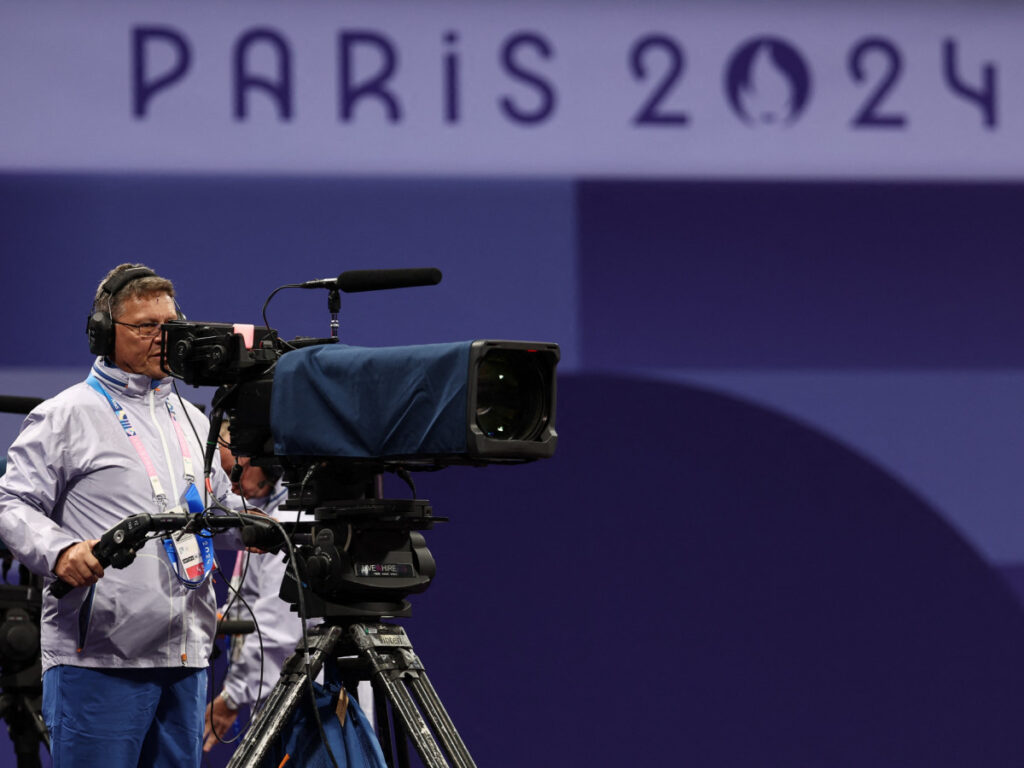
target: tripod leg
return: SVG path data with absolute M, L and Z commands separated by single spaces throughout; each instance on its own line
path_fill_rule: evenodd
M 250 768 L 260 765 L 290 719 L 301 698 L 306 692 L 309 681 L 318 674 L 326 655 L 331 652 L 342 633 L 341 627 L 332 626 L 311 630 L 309 648 L 309 668 L 305 663 L 305 656 L 300 649 L 285 661 L 281 676 L 268 698 L 251 723 L 249 730 L 230 760 L 226 768 Z
M 410 679 L 409 686 L 420 706 L 425 712 L 435 731 L 445 748 L 452 757 L 454 766 L 472 766 L 474 763 L 466 747 L 425 672 L 421 671 Z
M 405 730 L 427 768 L 475 768 L 475 764 L 431 684 L 403 629 L 392 625 L 382 624 L 355 624 L 350 631 L 351 637 L 361 654 L 369 661 L 375 686 L 383 688 L 395 714 L 396 746 L 405 744 L 398 731 Z M 420 707 L 409 693 L 411 687 Z
M 42 697 L 18 693 L 4 693 L 0 698 L 0 717 L 7 722 L 7 730 L 13 746 L 18 768 L 40 768 L 41 764 L 39 753 L 41 743 L 49 753 L 50 747 L 49 733 L 40 711 Z
M 381 682 L 373 680 L 375 716 L 378 741 L 382 749 L 388 768 L 396 768 L 391 727 L 387 693 L 385 688 Z
M 385 681 L 385 687 L 395 715 L 396 746 L 400 753 L 405 741 L 402 731 L 412 742 L 427 768 L 447 768 L 448 764 L 443 753 L 437 744 L 427 725 L 400 677 Z

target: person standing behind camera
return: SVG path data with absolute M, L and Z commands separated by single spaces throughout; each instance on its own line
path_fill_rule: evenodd
M 228 619 L 249 619 L 249 609 L 259 634 L 234 636 L 231 645 L 230 664 L 220 692 L 207 708 L 203 750 L 208 751 L 226 736 L 235 721 L 242 706 L 252 707 L 266 698 L 279 678 L 285 659 L 294 652 L 301 638 L 301 625 L 297 614 L 278 596 L 287 565 L 283 554 L 250 555 L 239 552 L 231 585 L 239 591 L 239 597 L 229 596 Z M 226 420 L 221 431 L 220 455 L 223 468 L 231 474 L 234 492 L 245 499 L 247 504 L 272 516 L 288 493 L 280 481 L 261 467 L 250 464 L 247 458 L 232 456 L 229 445 Z
M 60 601 L 46 593 L 42 613 L 43 714 L 50 733 L 54 768 L 200 766 L 207 670 L 216 624 L 216 605 L 206 547 L 192 534 L 147 542 L 129 568 L 104 570 L 91 551 L 101 533 L 134 513 L 181 511 L 203 503 L 195 484 L 202 471 L 202 443 L 210 424 L 199 410 L 172 394 L 171 381 L 160 367 L 161 324 L 179 317 L 172 283 L 141 264 L 122 264 L 110 272 L 97 289 L 87 327 L 91 350 L 97 357 L 87 379 L 33 409 L 8 454 L 8 470 L 0 481 L 0 537 L 21 563 L 39 575 L 60 578 L 77 588 Z M 233 507 L 239 506 L 219 465 L 212 475 L 213 492 Z
M 225 741 L 243 706 L 254 707 L 267 699 L 280 677 L 285 662 L 299 647 L 302 636 L 302 625 L 297 612 L 279 595 L 282 582 L 289 567 L 285 553 L 250 556 L 240 551 L 235 565 L 225 618 L 243 620 L 252 618 L 259 633 L 232 637 L 229 666 L 220 692 L 207 707 L 203 750 L 209 752 L 219 741 Z M 228 424 L 225 416 L 219 446 L 222 466 L 232 479 L 232 490 L 251 507 L 273 516 L 287 496 L 287 490 L 280 478 L 279 468 L 267 469 L 251 464 L 247 457 L 236 457 L 230 452 Z M 359 706 L 372 713 L 374 702 L 372 687 L 368 681 L 362 681 L 355 692 Z M 312 516 L 290 514 L 290 519 L 311 522 Z M 320 623 L 321 617 L 307 621 L 307 626 Z

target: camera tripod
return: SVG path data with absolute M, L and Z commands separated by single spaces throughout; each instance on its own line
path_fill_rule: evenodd
M 369 680 L 373 686 L 378 739 L 390 768 L 409 766 L 408 741 L 412 742 L 426 768 L 475 768 L 475 764 L 431 683 L 404 630 L 399 626 L 376 621 L 339 621 L 331 619 L 308 632 L 309 665 L 307 669 L 302 644 L 285 663 L 280 679 L 255 717 L 248 732 L 228 764 L 228 768 L 253 768 L 260 766 L 276 740 L 281 736 L 300 700 L 306 695 L 308 683 L 326 666 L 327 674 L 337 674 L 348 690 L 355 690 L 358 680 Z
M 41 764 L 39 756 L 40 745 L 50 748 L 49 732 L 41 714 L 42 688 L 39 649 L 39 617 L 41 606 L 41 591 L 38 577 L 31 576 L 23 566 L 19 566 L 20 585 L 0 585 L 0 718 L 5 721 L 14 749 L 18 768 L 39 768 Z M 5 574 L 10 562 L 6 557 L 3 565 Z
M 227 768 L 258 768 L 280 737 L 287 737 L 293 713 L 322 669 L 326 681 L 343 684 L 348 691 L 355 691 L 360 681 L 369 681 L 373 689 L 378 741 L 389 768 L 406 768 L 409 764 L 408 742 L 413 744 L 425 768 L 475 768 L 475 764 L 432 685 L 403 628 L 381 620 L 411 616 L 408 594 L 426 590 L 435 572 L 435 563 L 420 532 L 447 518 L 436 518 L 428 501 L 367 498 L 322 500 L 344 477 L 339 473 L 328 473 L 318 482 L 289 484 L 290 498 L 282 507 L 315 513 L 315 533 L 293 535 L 297 571 L 286 573 L 279 595 L 303 615 L 324 617 L 323 623 L 309 630 L 306 639 L 285 662 L 281 676 L 252 721 Z M 259 546 L 261 541 L 258 527 L 242 533 L 244 543 Z M 366 492 L 379 494 L 379 488 L 368 486 Z

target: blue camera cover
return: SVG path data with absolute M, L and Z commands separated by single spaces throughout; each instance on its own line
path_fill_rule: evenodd
M 466 451 L 466 415 L 471 341 L 450 343 L 378 348 L 337 345 L 308 347 L 283 354 L 276 365 L 271 401 L 271 423 L 276 455 L 370 458 L 428 455 L 460 454 Z

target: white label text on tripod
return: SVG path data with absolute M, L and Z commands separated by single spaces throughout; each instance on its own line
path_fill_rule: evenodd
M 412 566 L 408 564 L 394 563 L 361 563 L 356 565 L 355 569 L 358 576 L 365 577 L 411 577 L 415 576 Z

